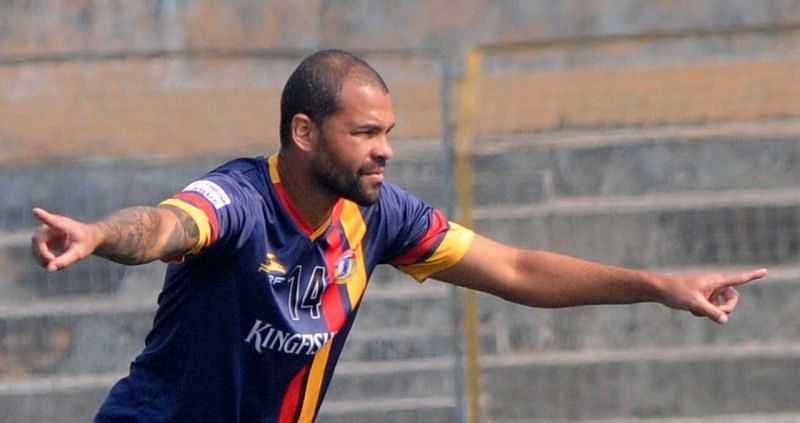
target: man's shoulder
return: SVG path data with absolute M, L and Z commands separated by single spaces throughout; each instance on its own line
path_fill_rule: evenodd
M 210 172 L 223 173 L 234 173 L 238 172 L 240 173 L 263 172 L 266 168 L 266 158 L 262 156 L 258 156 L 254 157 L 241 157 L 230 160 L 220 165 Z
M 428 206 L 416 196 L 405 189 L 399 186 L 389 182 L 384 182 L 381 188 L 381 194 L 379 200 L 373 204 L 368 206 L 360 206 L 362 213 L 365 217 L 388 216 L 397 216 L 400 218 L 410 210 Z
M 244 157 L 233 159 L 209 171 L 204 178 L 210 177 L 214 180 L 214 176 L 221 176 L 230 181 L 235 181 L 249 185 L 258 186 L 265 184 L 268 179 L 267 173 L 268 173 L 266 158 L 262 156 L 257 157 Z
M 421 203 L 422 201 L 418 197 L 401 187 L 390 182 L 384 182 L 381 188 L 381 197 L 377 204 L 381 205 L 384 207 L 394 207 L 409 203 Z
M 184 190 L 192 190 L 204 192 L 219 192 L 220 196 L 227 198 L 235 192 L 242 194 L 259 192 L 263 194 L 266 190 L 267 176 L 266 159 L 262 157 L 243 157 L 230 160 L 212 169 L 186 187 Z M 231 201 L 227 199 L 226 204 Z

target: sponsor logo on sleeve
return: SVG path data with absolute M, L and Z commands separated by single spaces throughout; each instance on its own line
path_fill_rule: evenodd
M 227 194 L 221 187 L 212 181 L 204 180 L 198 180 L 188 185 L 183 191 L 190 191 L 198 193 L 208 200 L 217 210 L 231 203 L 230 197 Z

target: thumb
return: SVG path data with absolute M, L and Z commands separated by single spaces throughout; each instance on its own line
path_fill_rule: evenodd
M 73 247 L 66 250 L 65 252 L 49 262 L 46 267 L 48 271 L 52 272 L 64 269 L 82 260 L 85 256 L 77 248 Z
M 728 323 L 728 317 L 727 313 L 722 310 L 718 307 L 713 304 L 709 301 L 707 299 L 703 298 L 699 304 L 697 304 L 695 310 L 692 312 L 698 315 L 707 317 L 712 320 L 721 325 Z

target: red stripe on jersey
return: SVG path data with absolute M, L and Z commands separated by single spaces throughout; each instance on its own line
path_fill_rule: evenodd
M 342 299 L 339 285 L 332 281 L 326 289 L 322 299 L 322 308 L 324 311 L 324 316 L 330 332 L 339 332 L 345 322 L 346 316 L 345 304 Z
M 204 197 L 202 195 L 187 191 L 176 194 L 172 197 L 193 205 L 203 211 L 208 219 L 211 226 L 211 232 L 210 243 L 213 243 L 218 238 L 219 230 L 219 224 L 215 207 Z
M 287 211 L 303 232 L 309 237 L 313 234 L 314 230 L 302 217 L 291 201 L 282 183 L 274 183 L 273 185 L 282 204 L 283 204 Z
M 342 256 L 344 252 L 343 245 L 343 238 L 341 230 L 340 220 L 343 202 L 339 202 L 334 209 L 332 213 L 332 227 L 327 236 L 328 248 L 326 249 L 325 258 L 329 283 L 323 295 L 322 302 L 322 307 L 329 331 L 338 333 L 345 321 L 347 313 L 346 307 L 341 297 L 339 285 L 336 282 L 336 270 L 337 262 Z
M 279 420 L 280 423 L 295 423 L 298 414 L 301 392 L 308 370 L 308 366 L 302 368 L 300 372 L 293 378 L 285 395 L 281 408 Z
M 426 233 L 419 241 L 417 245 L 406 252 L 390 261 L 391 265 L 402 266 L 414 264 L 420 261 L 420 259 L 432 253 L 432 249 L 438 244 L 446 232 L 448 223 L 439 211 L 434 210 L 431 224 Z

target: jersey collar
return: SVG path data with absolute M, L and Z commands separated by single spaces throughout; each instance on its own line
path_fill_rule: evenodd
M 289 197 L 281 181 L 277 153 L 268 157 L 268 161 L 269 179 L 283 207 L 301 231 L 313 241 L 323 235 L 331 225 L 331 221 L 338 215 L 343 203 L 343 199 L 339 198 L 334 206 L 333 212 L 331 214 L 331 219 L 327 220 L 316 229 L 312 228 L 308 222 L 301 215 Z

